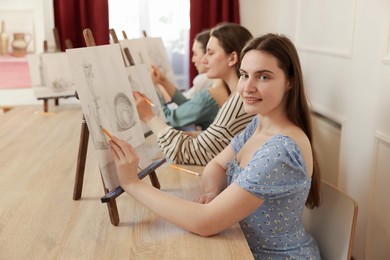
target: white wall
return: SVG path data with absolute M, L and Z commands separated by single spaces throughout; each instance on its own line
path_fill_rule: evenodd
M 28 52 L 34 52 L 39 53 L 43 51 L 43 41 L 47 40 L 50 46 L 54 46 L 54 40 L 53 31 L 54 25 L 53 2 L 52 0 L 0 0 L 0 20 L 6 20 L 6 30 L 9 36 L 10 42 L 11 43 L 13 39 L 13 32 L 23 32 L 33 34 L 33 39 L 28 48 Z
M 278 18 L 280 10 L 279 9 L 279 1 L 271 0 L 240 0 L 240 16 L 241 24 L 244 26 L 255 36 L 261 35 L 266 33 L 278 31 Z
M 240 0 L 241 22 L 256 35 L 272 31 L 287 34 L 296 45 L 300 55 L 306 83 L 311 101 L 315 110 L 342 124 L 338 179 L 338 187 L 355 198 L 359 204 L 358 223 L 353 252 L 354 259 L 390 259 L 390 204 L 387 199 L 390 195 L 389 161 L 390 157 L 390 76 L 390 11 L 390 0 L 326 0 Z M 335 163 L 329 160 L 329 164 Z

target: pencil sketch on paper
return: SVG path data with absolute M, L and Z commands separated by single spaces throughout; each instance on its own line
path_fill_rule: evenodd
M 94 83 L 94 74 L 92 70 L 92 64 L 86 63 L 81 65 L 82 66 L 87 85 L 90 92 L 91 103 L 87 104 L 88 108 L 86 117 L 89 117 L 91 127 L 90 132 L 92 132 L 93 141 L 96 149 L 108 149 L 108 143 L 101 128 L 103 126 L 111 129 L 115 129 L 119 132 L 127 131 L 136 125 L 135 116 L 136 112 L 134 110 L 130 99 L 124 92 L 118 92 L 115 94 L 111 104 L 109 104 L 110 100 L 106 100 L 96 93 Z M 106 115 L 108 109 L 113 106 L 114 114 L 113 121 L 111 116 Z
M 71 90 L 75 90 L 74 82 L 68 61 L 65 53 L 41 53 L 40 56 L 40 66 L 39 64 L 42 85 L 51 88 L 55 92 L 67 91 Z
M 169 61 L 168 56 L 161 37 L 144 37 L 146 38 L 128 39 L 120 40 L 120 44 L 123 51 L 126 48 L 128 48 L 130 52 L 134 62 L 136 65 L 141 64 L 146 64 L 148 69 L 153 64 L 158 66 L 170 81 L 176 84 L 176 79 Z
M 126 70 L 123 61 L 119 45 L 106 45 L 93 47 L 72 49 L 68 49 L 66 52 L 76 85 L 77 92 L 94 147 L 97 154 L 100 169 L 105 185 L 110 190 L 118 186 L 115 172 L 115 168 L 107 137 L 102 130 L 101 127 L 105 128 L 114 135 L 128 142 L 134 147 L 140 147 L 145 141 L 140 119 L 139 119 Z
M 165 115 L 158 96 L 157 91 L 153 83 L 149 72 L 146 64 L 142 64 L 138 65 L 134 65 L 126 68 L 131 88 L 135 91 L 138 91 L 146 95 L 151 101 L 155 106 L 151 108 L 155 114 L 165 120 Z M 142 122 L 144 133 L 146 133 L 151 130 Z
M 148 53 L 151 58 L 152 62 L 158 66 L 171 81 L 171 82 L 176 83 L 175 77 L 173 71 L 173 70 L 169 61 L 168 56 L 161 37 L 156 37 L 154 38 L 148 38 L 147 44 L 148 48 Z

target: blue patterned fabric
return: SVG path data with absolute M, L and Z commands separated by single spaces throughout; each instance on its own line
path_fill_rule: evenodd
M 311 179 L 307 175 L 303 156 L 295 141 L 288 137 L 280 134 L 271 138 L 255 152 L 251 160 L 244 168 L 240 167 L 236 159 L 228 165 L 227 176 L 229 185 L 234 182 L 245 189 L 264 200 L 264 202 L 257 210 L 240 222 L 242 228 L 255 259 L 321 259 L 317 243 L 304 229 L 301 219 L 303 209 L 310 189 Z M 234 138 L 231 143 L 237 154 L 256 128 L 258 123 L 257 115 L 242 133 Z

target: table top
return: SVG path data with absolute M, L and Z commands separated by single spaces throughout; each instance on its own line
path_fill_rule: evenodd
M 75 95 L 76 89 L 74 88 L 67 88 L 63 90 L 54 90 L 53 88 L 45 86 L 33 86 L 32 89 L 33 87 L 34 94 L 37 99 L 59 98 L 73 97 L 77 96 Z
M 47 115 L 35 112 L 41 110 L 40 106 L 22 106 L 14 108 L 0 117 L 0 241 L 0 259 L 254 259 L 239 225 L 234 226 L 217 235 L 206 238 L 191 233 L 164 220 L 126 194 L 123 194 L 116 199 L 118 207 L 120 222 L 118 226 L 111 225 L 106 204 L 101 203 L 100 199 L 104 192 L 98 168 L 98 164 L 91 145 L 88 149 L 82 196 L 80 200 L 72 200 L 82 116 L 81 106 L 69 104 L 56 107 L 54 113 Z M 163 191 L 185 199 L 191 200 L 200 193 L 200 176 L 172 168 L 164 164 L 157 169 L 157 175 Z M 202 167 L 185 166 L 185 168 L 200 172 Z M 142 180 L 150 183 L 149 177 Z

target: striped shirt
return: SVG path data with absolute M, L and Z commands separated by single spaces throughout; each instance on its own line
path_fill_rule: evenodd
M 244 110 L 243 104 L 241 99 L 239 93 L 235 93 L 227 100 L 221 108 L 212 124 L 205 130 L 199 134 L 196 138 L 185 134 L 181 131 L 167 126 L 162 129 L 161 124 L 151 123 L 148 125 L 157 136 L 157 141 L 161 150 L 167 158 L 176 163 L 182 164 L 205 165 L 225 148 L 229 144 L 233 137 L 242 131 L 252 119 L 254 115 L 248 115 Z

